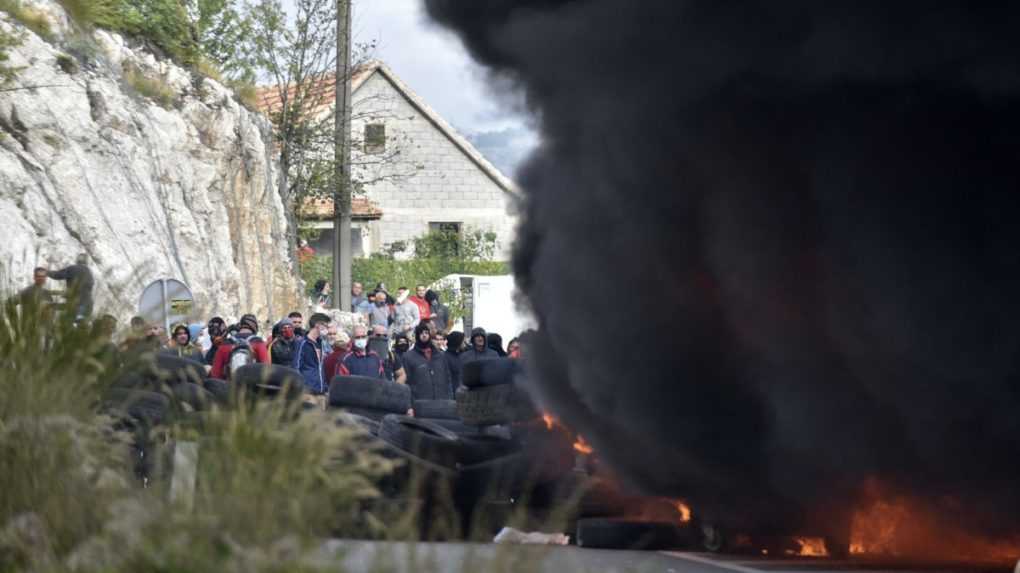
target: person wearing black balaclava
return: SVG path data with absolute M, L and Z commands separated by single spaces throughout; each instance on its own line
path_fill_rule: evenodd
M 223 318 L 216 316 L 209 320 L 207 324 L 207 331 L 211 341 L 211 345 L 205 355 L 205 363 L 211 366 L 218 349 L 223 342 L 226 332 L 226 325 Z
M 444 354 L 434 347 L 431 340 L 431 332 L 428 323 L 420 323 L 414 329 L 415 346 L 403 354 L 402 361 L 407 377 L 407 385 L 411 388 L 413 399 L 418 400 L 426 399 L 431 400 L 441 399 L 450 400 L 454 399 L 453 388 L 453 377 L 449 367 L 449 363 Z
M 487 346 L 491 349 L 496 352 L 500 358 L 508 356 L 502 346 L 502 337 L 497 333 L 493 332 L 487 334 Z
M 444 355 L 450 366 L 452 378 L 452 382 L 454 389 L 460 386 L 461 380 L 461 365 L 459 356 L 463 349 L 464 339 L 464 333 L 460 331 L 453 331 L 446 336 L 447 346 Z

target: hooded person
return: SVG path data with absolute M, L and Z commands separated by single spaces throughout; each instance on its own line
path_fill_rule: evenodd
M 432 343 L 431 336 L 431 331 L 427 323 L 422 323 L 414 328 L 414 346 L 402 355 L 402 362 L 407 378 L 407 385 L 411 388 L 413 400 L 450 400 L 454 399 L 454 379 L 450 367 L 449 362 L 444 353 L 436 349 Z
M 204 362 L 211 366 L 219 347 L 223 344 L 226 331 L 226 324 L 223 317 L 215 316 L 206 324 L 206 331 L 209 338 L 209 348 L 205 351 Z
M 200 363 L 204 363 L 204 359 L 200 347 L 192 341 L 192 336 L 189 327 L 185 324 L 181 323 L 173 326 L 171 338 L 168 346 L 160 351 L 161 354 L 175 356 L 192 360 Z
M 430 289 L 426 291 L 424 298 L 428 303 L 431 311 L 430 318 L 438 332 L 446 333 L 450 326 L 449 322 L 449 308 L 441 303 L 438 293 Z
M 488 333 L 487 338 L 487 346 L 498 354 L 499 357 L 506 357 L 507 354 L 502 345 L 502 338 L 500 334 L 492 332 L 494 333 Z
M 254 315 L 247 314 L 242 316 L 238 324 L 231 327 L 228 332 L 230 334 L 216 350 L 210 374 L 212 378 L 224 379 L 229 375 L 228 368 L 231 353 L 237 344 L 246 344 L 251 348 L 253 357 L 257 363 L 270 363 L 269 351 L 266 344 L 258 335 L 258 321 Z
M 460 356 L 464 342 L 464 333 L 459 331 L 455 331 L 450 333 L 446 336 L 447 346 L 443 354 L 447 360 L 451 370 L 454 388 L 460 387 L 461 381 L 461 369 Z
M 478 326 L 471 331 L 471 335 L 468 346 L 459 356 L 461 366 L 477 360 L 486 360 L 499 358 L 499 354 L 488 346 L 488 338 L 485 329 Z
M 269 345 L 271 363 L 290 367 L 293 362 L 294 353 L 298 339 L 293 322 L 290 318 L 284 318 L 277 323 L 274 327 L 275 335 Z

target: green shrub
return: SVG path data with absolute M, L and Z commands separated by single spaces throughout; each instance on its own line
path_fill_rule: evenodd
M 53 35 L 50 22 L 45 13 L 33 8 L 24 6 L 20 0 L 0 0 L 0 11 L 7 12 L 13 19 L 32 31 L 42 38 L 50 41 L 53 37 Z
M 257 87 L 253 84 L 249 82 L 240 80 L 230 81 L 227 84 L 234 92 L 239 102 L 246 108 L 251 111 L 255 112 L 259 112 L 258 103 L 258 94 Z
M 126 24 L 125 9 L 123 0 L 60 0 L 60 3 L 75 24 L 86 30 L 94 28 L 106 28 L 116 30 L 123 29 Z
M 58 66 L 64 73 L 71 74 L 77 73 L 78 69 L 77 61 L 71 56 L 66 54 L 58 54 L 56 58 L 56 62 Z
M 161 78 L 150 78 L 133 66 L 129 66 L 124 71 L 123 76 L 126 83 L 142 96 L 152 99 L 161 106 L 168 109 L 173 105 L 175 94 L 172 88 Z

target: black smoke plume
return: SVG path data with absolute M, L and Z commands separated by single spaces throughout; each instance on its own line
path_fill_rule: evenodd
M 812 513 L 850 504 L 869 478 L 953 509 L 953 519 L 970 520 L 989 534 L 1016 531 L 1020 520 L 1020 123 L 1020 4 L 993 2 L 887 2 L 615 0 L 424 0 L 430 17 L 457 33 L 477 60 L 520 87 L 536 116 L 544 142 L 517 176 L 525 194 L 523 219 L 513 260 L 516 277 L 540 320 L 540 332 L 526 347 L 541 399 L 570 426 L 580 431 L 634 486 L 659 495 L 687 496 L 703 514 L 794 527 Z

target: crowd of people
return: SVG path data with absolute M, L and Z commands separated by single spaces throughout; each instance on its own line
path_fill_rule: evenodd
M 364 317 L 347 331 L 324 312 L 315 312 L 306 317 L 298 310 L 272 323 L 247 314 L 231 324 L 217 315 L 204 324 L 174 324 L 169 331 L 138 316 L 131 318 L 129 330 L 114 350 L 126 356 L 152 352 L 185 358 L 204 364 L 210 377 L 229 381 L 232 369 L 244 363 L 265 363 L 290 367 L 301 373 L 307 395 L 324 404 L 331 380 L 337 375 L 370 377 L 409 385 L 414 399 L 453 399 L 465 364 L 478 360 L 520 356 L 520 345 L 515 337 L 504 350 L 501 336 L 476 326 L 468 335 L 452 330 L 451 312 L 436 292 L 418 284 L 413 295 L 403 286 L 392 296 L 381 283 L 368 294 L 361 283 L 352 284 L 350 311 Z M 41 267 L 34 270 L 33 284 L 19 293 L 21 304 L 52 305 L 54 292 L 44 286 L 50 277 L 65 280 L 77 296 L 68 298 L 76 306 L 76 319 L 89 319 L 92 311 L 92 278 L 83 256 L 72 266 L 53 272 Z M 117 320 L 105 314 L 94 321 L 112 340 Z M 241 354 L 245 360 L 234 359 Z

